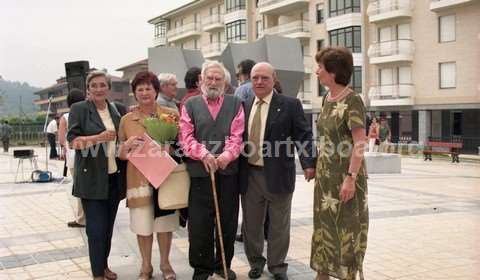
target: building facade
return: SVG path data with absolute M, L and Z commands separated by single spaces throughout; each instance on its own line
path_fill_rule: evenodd
M 351 87 L 363 97 L 370 114 L 387 119 L 392 131 L 393 141 L 418 142 L 423 143 L 430 137 L 443 138 L 462 137 L 467 146 L 479 145 L 480 125 L 480 58 L 479 35 L 480 2 L 473 0 L 310 0 L 196 0 L 148 21 L 154 26 L 153 47 L 171 46 L 201 50 L 206 59 L 217 59 L 228 42 L 252 42 L 266 34 L 274 34 L 298 39 L 301 43 L 305 70 L 304 82 L 296 96 L 301 100 L 314 125 L 326 89 L 319 85 L 315 73 L 316 67 L 314 57 L 318 50 L 326 46 L 345 46 L 351 50 L 354 58 L 354 72 L 352 76 Z

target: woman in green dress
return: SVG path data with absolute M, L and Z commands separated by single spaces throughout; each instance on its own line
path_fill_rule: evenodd
M 328 280 L 330 276 L 344 280 L 356 279 L 357 273 L 363 279 L 363 271 L 362 266 L 367 244 L 368 222 L 368 202 L 367 179 L 363 154 L 366 142 L 365 127 L 366 112 L 362 99 L 347 86 L 350 81 L 353 69 L 353 59 L 349 50 L 344 48 L 326 48 L 319 51 L 315 57 L 318 67 L 316 73 L 321 84 L 329 88 L 328 94 L 324 99 L 317 125 L 319 140 L 319 155 L 316 168 L 316 177 L 314 195 L 314 230 L 312 239 L 311 266 L 317 273 L 316 280 Z

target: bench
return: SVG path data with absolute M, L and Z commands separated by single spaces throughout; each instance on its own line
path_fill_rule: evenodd
M 448 142 L 432 141 L 428 141 L 425 146 L 423 152 L 425 162 L 427 159 L 431 161 L 432 161 L 432 154 L 449 154 L 452 156 L 452 160 L 453 164 L 455 162 L 459 163 L 459 154 L 458 149 L 462 148 L 464 143 L 460 142 Z M 448 148 L 446 149 L 435 149 L 435 150 L 432 148 Z

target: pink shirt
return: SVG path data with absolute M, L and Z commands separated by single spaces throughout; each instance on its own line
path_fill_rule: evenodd
M 182 108 L 180 120 L 180 131 L 179 138 L 180 146 L 187 156 L 194 160 L 200 160 L 210 153 L 205 146 L 197 141 L 194 136 L 194 127 L 190 118 L 184 106 Z M 226 159 L 228 163 L 234 160 L 240 155 L 242 140 L 243 142 L 242 135 L 244 131 L 244 120 L 245 122 L 243 106 L 240 106 L 239 110 L 233 121 L 232 120 L 230 135 L 225 142 L 224 151 L 218 156 Z M 215 100 L 208 100 L 206 96 L 202 95 L 203 100 L 204 100 L 213 119 L 215 120 L 223 104 L 224 96 L 222 95 Z

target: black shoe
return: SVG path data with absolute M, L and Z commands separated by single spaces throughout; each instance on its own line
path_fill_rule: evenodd
M 69 227 L 74 227 L 72 228 L 78 227 L 83 228 L 81 227 L 85 227 L 85 225 L 80 224 L 75 221 L 70 221 L 72 222 L 68 222 L 67 225 Z
M 256 279 L 260 278 L 263 272 L 264 271 L 258 268 L 253 268 L 249 271 L 248 276 L 251 279 Z
M 237 236 L 236 234 L 235 240 L 238 242 L 243 242 L 243 234 L 238 234 Z
M 287 274 L 285 273 L 277 273 L 279 274 L 274 274 L 274 279 L 277 280 L 288 280 Z
M 228 279 L 229 280 L 235 280 L 237 278 L 236 274 L 233 270 L 229 269 L 227 269 Z M 215 273 L 216 274 L 220 276 L 225 279 L 224 274 L 224 273 L 223 269 L 219 269 L 221 270 L 216 270 Z

